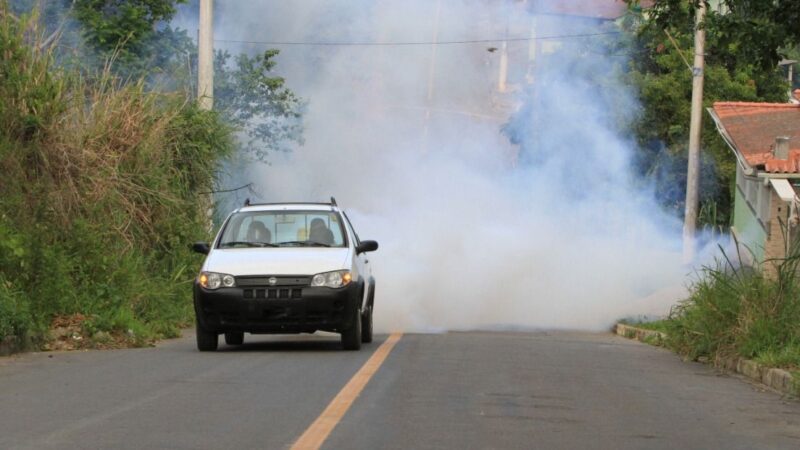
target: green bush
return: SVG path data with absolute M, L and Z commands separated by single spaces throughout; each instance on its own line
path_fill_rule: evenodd
M 0 216 L 0 340 L 7 335 L 42 342 L 49 324 L 55 317 L 79 313 L 89 318 L 83 325 L 88 337 L 100 331 L 129 333 L 134 344 L 143 344 L 153 338 L 173 336 L 191 320 L 191 282 L 200 259 L 187 248 L 191 241 L 208 239 L 208 200 L 200 193 L 211 190 L 218 163 L 233 151 L 232 130 L 215 112 L 201 111 L 184 94 L 148 92 L 143 81 L 122 82 L 105 72 L 88 77 L 54 65 L 52 55 L 30 42 L 32 25 L 24 18 L 17 20 L 1 13 L 4 3 L 0 0 L 0 121 Z
M 34 322 L 21 293 L 14 290 L 12 284 L 0 277 L 0 342 L 9 337 L 14 337 L 18 342 L 17 348 L 23 348 L 33 333 L 35 328 Z
M 800 368 L 800 280 L 797 269 L 799 257 L 796 251 L 793 256 L 779 261 L 768 261 L 767 264 L 775 263 L 777 269 L 775 273 L 766 274 L 760 270 L 734 267 L 727 259 L 715 267 L 706 267 L 692 287 L 690 297 L 675 307 L 665 325 L 668 336 L 668 345 L 680 353 L 694 359 L 701 357 L 742 357 L 759 360 L 781 367 Z

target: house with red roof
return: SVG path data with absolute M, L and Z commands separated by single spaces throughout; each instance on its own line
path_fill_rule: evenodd
M 800 186 L 800 104 L 780 103 L 715 102 L 708 111 L 712 117 L 720 134 L 732 150 L 737 160 L 734 218 L 731 230 L 739 245 L 742 258 L 750 259 L 749 263 L 767 261 L 786 257 L 800 232 L 798 213 L 798 190 Z M 774 271 L 774 264 L 764 264 L 765 270 Z

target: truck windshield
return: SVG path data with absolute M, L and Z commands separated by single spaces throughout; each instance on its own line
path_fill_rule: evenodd
M 217 248 L 285 247 L 346 247 L 346 241 L 341 218 L 339 213 L 330 211 L 294 211 L 279 210 L 275 211 L 252 211 L 236 213 L 227 222 Z

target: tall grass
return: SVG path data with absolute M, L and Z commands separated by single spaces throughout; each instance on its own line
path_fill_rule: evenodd
M 231 131 L 214 112 L 200 111 L 182 94 L 148 92 L 143 81 L 118 81 L 107 70 L 90 77 L 54 66 L 52 55 L 36 45 L 36 17 L 16 19 L 3 13 L 4 3 L 0 2 L 0 109 L 0 249 L 0 339 L 10 334 L 35 343 L 53 317 L 80 312 L 91 318 L 85 326 L 93 331 L 131 330 L 138 343 L 153 337 L 172 335 L 190 318 L 190 284 L 197 259 L 186 247 L 189 242 L 207 237 L 206 202 L 200 193 L 209 190 L 219 161 L 232 151 Z
M 775 264 L 775 273 L 740 266 L 731 262 L 727 255 L 716 266 L 704 268 L 698 279 L 692 286 L 690 297 L 675 307 L 665 325 L 668 336 L 667 345 L 690 358 L 707 357 L 714 359 L 729 357 L 744 357 L 758 360 L 767 364 L 795 369 L 800 368 L 800 276 L 797 271 L 800 260 L 800 249 L 796 245 L 788 258 L 778 260 L 766 261 L 765 264 Z

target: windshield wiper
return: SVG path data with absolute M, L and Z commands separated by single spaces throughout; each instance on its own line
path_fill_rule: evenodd
M 228 241 L 230 242 L 225 242 L 220 244 L 220 248 L 225 247 L 230 247 L 238 245 L 244 245 L 249 247 L 253 247 L 256 246 L 252 243 L 247 241 Z
M 281 242 L 276 245 L 292 245 L 311 246 L 330 247 L 331 245 L 315 241 L 284 241 L 286 242 Z
M 244 245 L 248 247 L 277 247 L 278 245 L 270 243 L 264 242 L 239 241 L 238 241 L 231 241 L 220 244 L 220 247 L 229 247 L 237 245 Z

